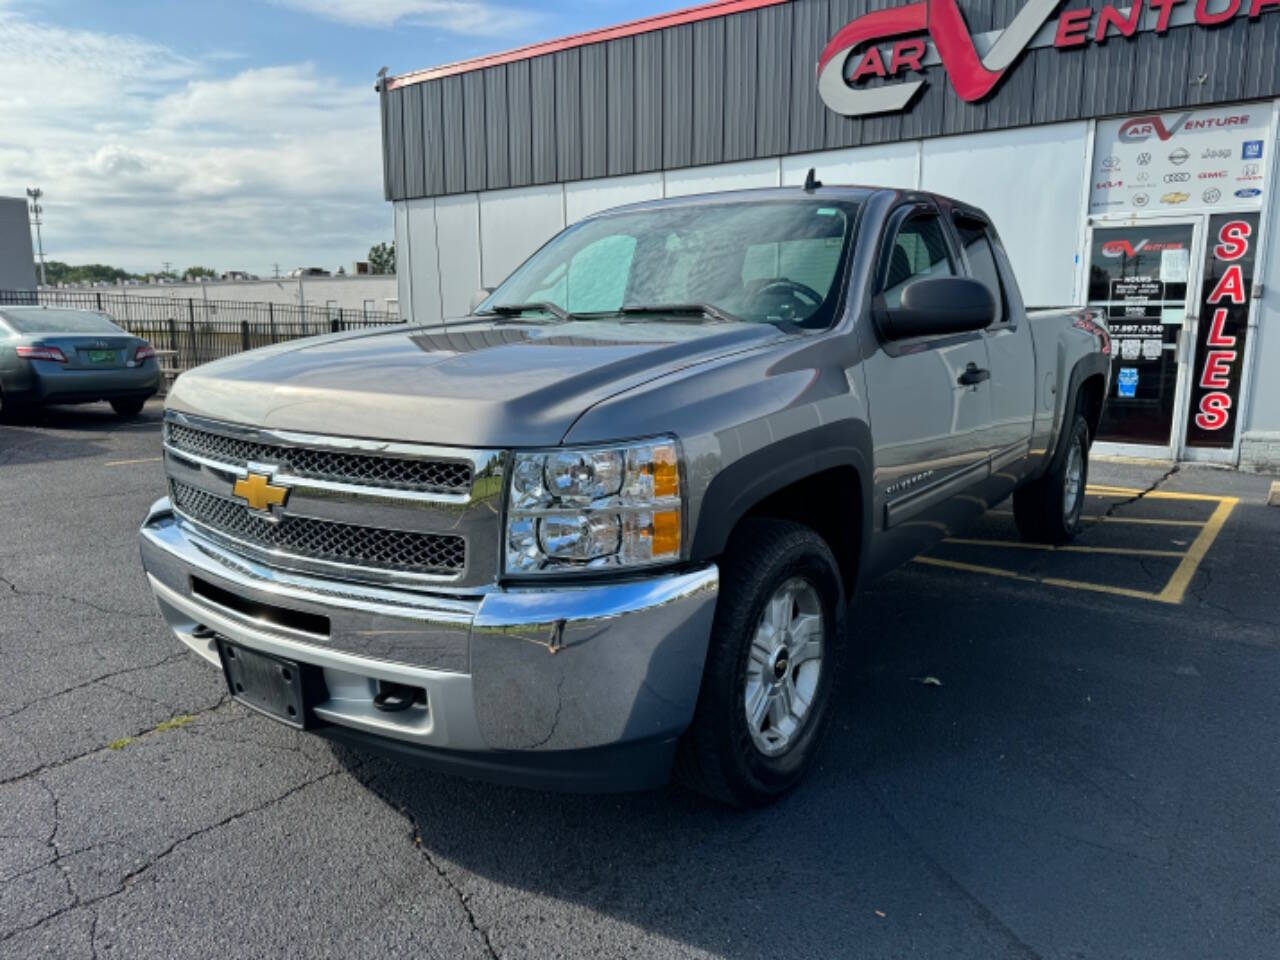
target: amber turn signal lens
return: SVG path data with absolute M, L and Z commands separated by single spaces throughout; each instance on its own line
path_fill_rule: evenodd
M 653 485 L 655 498 L 673 498 L 679 494 L 679 476 L 677 456 L 674 448 L 670 446 L 660 446 L 654 449 L 653 470 Z
M 652 558 L 675 557 L 679 555 L 681 543 L 681 515 L 679 510 L 672 510 L 653 514 Z

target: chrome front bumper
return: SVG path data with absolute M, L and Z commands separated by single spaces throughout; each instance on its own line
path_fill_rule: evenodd
M 221 665 L 210 631 L 242 645 L 322 669 L 328 699 L 313 706 L 317 720 L 408 747 L 484 755 L 486 768 L 505 757 L 521 767 L 529 757 L 644 743 L 671 743 L 690 723 L 698 694 L 718 589 L 717 567 L 626 582 L 570 588 L 510 589 L 466 599 L 360 585 L 278 571 L 231 553 L 183 524 L 163 499 L 154 505 L 140 532 L 143 565 L 163 615 L 176 636 L 213 665 Z M 379 680 L 424 688 L 428 703 L 401 713 L 382 713 L 372 706 Z M 228 605 L 227 594 L 244 602 Z

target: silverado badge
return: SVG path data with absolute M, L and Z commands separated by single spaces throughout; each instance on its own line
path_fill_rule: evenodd
M 272 506 L 283 507 L 286 503 L 290 492 L 290 488 L 272 484 L 270 476 L 250 472 L 245 478 L 237 480 L 233 489 L 234 496 L 243 499 L 251 510 L 258 513 L 270 513 Z

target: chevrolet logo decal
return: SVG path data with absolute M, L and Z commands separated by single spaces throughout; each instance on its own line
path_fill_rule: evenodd
M 270 477 L 261 474 L 251 473 L 246 477 L 236 481 L 233 490 L 234 496 L 245 500 L 252 511 L 267 512 L 273 506 L 284 507 L 291 491 L 288 487 L 272 485 Z

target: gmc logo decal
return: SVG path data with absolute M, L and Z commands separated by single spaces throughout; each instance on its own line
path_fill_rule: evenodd
M 857 18 L 838 31 L 821 54 L 817 67 L 818 94 L 832 111 L 851 117 L 905 110 L 925 86 L 926 80 L 916 79 L 870 87 L 862 84 L 873 78 L 882 80 L 923 73 L 929 46 L 922 34 L 930 39 L 958 97 L 969 103 L 987 98 L 1060 6 L 1061 0 L 1028 0 L 984 56 L 980 57 L 956 0 L 918 0 L 903 6 L 872 12 Z M 1109 36 L 1132 38 L 1138 33 L 1145 8 L 1157 12 L 1155 34 L 1166 35 L 1175 8 L 1192 0 L 1133 0 L 1126 9 L 1108 3 L 1096 13 L 1089 7 L 1067 10 L 1059 17 L 1052 45 L 1064 50 L 1105 42 Z M 1194 21 L 1203 28 L 1227 23 L 1245 10 L 1253 20 L 1269 8 L 1280 7 L 1280 0 L 1228 0 L 1224 9 L 1210 11 L 1211 0 L 1195 0 Z M 1137 118 L 1126 125 L 1120 139 L 1136 143 L 1154 137 L 1167 141 L 1188 123 L 1187 115 L 1168 129 L 1159 117 Z M 846 80 L 846 67 L 857 58 Z

